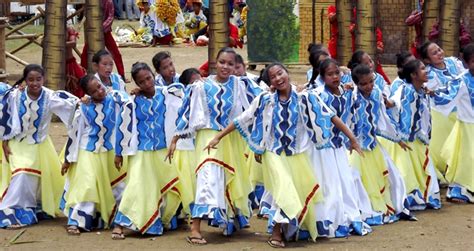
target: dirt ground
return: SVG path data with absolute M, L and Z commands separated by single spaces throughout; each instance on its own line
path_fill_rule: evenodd
M 9 241 L 23 230 L 0 230 L 0 249 L 123 249 L 127 250 L 140 249 L 184 250 L 190 248 L 197 250 L 262 250 L 271 249 L 266 243 L 268 236 L 265 232 L 266 223 L 263 219 L 251 218 L 251 228 L 239 231 L 231 238 L 222 236 L 220 230 L 205 226 L 203 234 L 210 244 L 202 247 L 191 247 L 185 240 L 185 236 L 189 233 L 183 229 L 166 233 L 162 237 L 145 236 L 129 233 L 126 240 L 120 241 L 111 240 L 109 230 L 97 232 L 83 233 L 80 237 L 68 236 L 65 230 L 66 218 L 61 217 L 53 220 L 42 221 L 37 225 L 26 228 L 24 233 L 13 244 Z M 374 227 L 374 232 L 364 237 L 355 236 L 345 239 L 319 239 L 314 243 L 304 241 L 300 242 L 288 243 L 289 249 L 348 250 L 403 250 L 407 249 L 422 250 L 474 250 L 474 206 L 453 204 L 446 201 L 443 197 L 443 208 L 437 211 L 431 210 L 415 213 L 420 221 L 416 222 L 404 221 L 384 226 Z M 131 66 L 135 61 L 143 61 L 151 64 L 151 57 L 160 50 L 167 50 L 171 52 L 177 72 L 181 72 L 185 69 L 191 67 L 197 67 L 207 59 L 207 47 L 190 47 L 183 45 L 171 47 L 143 48 L 120 48 L 123 58 L 128 79 Z M 58 150 L 63 146 L 66 140 L 64 127 L 58 123 L 54 123 L 50 130 L 55 145 Z M 16 55 L 31 63 L 41 63 L 41 49 L 37 47 L 30 47 Z M 305 73 L 309 66 L 290 66 L 290 76 L 293 82 L 300 84 L 305 83 Z M 7 71 L 11 74 L 10 82 L 14 82 L 22 72 L 23 66 L 7 59 Z M 387 65 L 386 70 L 391 78 L 395 78 L 395 68 Z M 237 50 L 243 57 L 247 58 L 246 48 Z M 261 64 L 256 70 L 262 69 Z M 83 48 L 81 43 L 78 47 Z

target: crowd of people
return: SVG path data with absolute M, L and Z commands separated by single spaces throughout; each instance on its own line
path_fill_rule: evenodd
M 74 235 L 100 228 L 112 228 L 112 239 L 125 239 L 124 228 L 150 235 L 162 235 L 164 230 L 174 230 L 187 219 L 192 218 L 188 243 L 200 245 L 208 243 L 201 233 L 201 221 L 223 229 L 223 235 L 230 235 L 238 229 L 247 227 L 254 210 L 268 221 L 269 246 L 284 247 L 286 241 L 319 237 L 336 238 L 370 234 L 373 226 L 393 223 L 402 220 L 416 220 L 413 210 L 441 209 L 439 181 L 448 184 L 447 200 L 460 203 L 474 203 L 472 167 L 474 107 L 474 43 L 464 47 L 463 61 L 445 55 L 437 43 L 427 42 L 418 48 L 419 60 L 407 51 L 397 55 L 398 78 L 390 85 L 376 72 L 373 60 L 364 51 L 355 51 L 346 68 L 334 60 L 324 46 L 316 44 L 309 45 L 311 68 L 308 72 L 308 83 L 304 86 L 292 86 L 288 70 L 281 63 L 272 63 L 258 76 L 246 73 L 242 57 L 229 47 L 218 52 L 216 74 L 204 78 L 196 68 L 186 69 L 181 75 L 177 73 L 170 52 L 161 51 L 152 57 L 153 69 L 141 61 L 132 65 L 131 76 L 137 87 L 129 91 L 120 75 L 113 73 L 113 59 L 110 52 L 101 49 L 92 59 L 96 74 L 86 74 L 79 82 L 84 96 L 79 98 L 65 91 L 52 91 L 44 86 L 44 69 L 39 65 L 27 65 L 20 80 L 12 86 L 0 83 L 1 102 L 2 176 L 0 206 L 0 228 L 15 229 L 38 223 L 42 219 L 63 214 L 68 217 L 67 233 Z M 53 113 L 67 126 L 68 141 L 59 155 L 55 150 L 48 131 Z

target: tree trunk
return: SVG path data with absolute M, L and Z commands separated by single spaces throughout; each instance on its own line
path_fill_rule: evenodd
M 429 33 L 432 29 L 433 26 L 436 22 L 439 16 L 440 12 L 440 0 L 425 0 L 423 6 L 423 37 L 424 41 L 423 42 L 429 41 Z M 456 1 L 458 0 L 453 0 Z
M 337 47 L 337 53 L 338 61 L 343 63 L 347 63 L 350 59 L 352 55 L 352 41 L 351 34 L 349 28 L 351 24 L 352 10 L 351 0 L 336 0 L 336 7 L 339 33 Z
M 43 42 L 44 47 L 43 48 L 42 63 L 45 70 L 45 85 L 50 88 L 55 90 L 60 89 L 64 89 L 66 76 L 65 72 L 66 70 L 66 17 L 67 13 L 66 8 L 67 4 L 67 0 L 46 0 L 45 31 L 45 36 Z
M 377 0 L 357 0 L 357 11 L 356 18 L 357 16 L 355 35 L 356 33 L 356 49 L 365 51 L 367 53 L 375 60 L 376 49 L 375 12 L 375 5 L 377 4 Z
M 85 13 L 86 20 L 85 23 L 85 38 L 88 45 L 88 55 L 87 59 L 88 63 L 88 72 L 92 72 L 92 58 L 95 53 L 100 50 L 104 48 L 104 38 L 102 22 L 103 22 L 102 9 L 101 0 L 86 0 Z
M 215 73 L 216 67 L 216 59 L 218 51 L 223 48 L 229 46 L 229 26 L 228 28 L 229 19 L 228 0 L 210 0 L 209 3 L 210 8 L 209 27 L 209 46 L 208 50 L 209 66 L 209 73 Z
M 440 37 L 439 41 L 441 46 L 445 52 L 446 56 L 458 56 L 459 52 L 459 41 L 460 19 L 461 12 L 460 9 L 460 0 L 444 0 L 444 6 L 441 10 L 440 31 Z

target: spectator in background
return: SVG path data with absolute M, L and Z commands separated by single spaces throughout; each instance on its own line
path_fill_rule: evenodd
M 66 81 L 65 90 L 71 93 L 80 98 L 80 97 L 84 96 L 84 92 L 82 88 L 81 88 L 79 84 L 79 80 L 86 75 L 86 70 L 82 66 L 77 63 L 76 59 L 73 54 L 73 50 L 76 46 L 76 42 L 79 34 L 72 26 L 68 26 L 67 29 L 66 52 Z
M 138 7 L 135 3 L 135 0 L 126 0 L 126 7 L 127 17 L 129 21 L 138 20 L 139 20 L 140 16 L 140 11 Z

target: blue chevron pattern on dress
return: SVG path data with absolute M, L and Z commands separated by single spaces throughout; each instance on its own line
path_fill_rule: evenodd
M 0 228 L 5 228 L 11 225 L 13 225 L 17 224 L 22 226 L 26 226 L 34 224 L 36 224 L 38 221 L 36 214 L 36 210 L 33 208 L 8 208 L 6 209 L 0 210 Z
M 9 112 L 9 108 L 10 104 L 7 102 L 11 91 L 10 87 L 6 84 L 0 82 L 0 140 L 5 136 L 10 134 L 11 132 L 11 116 Z
M 402 86 L 402 96 L 401 101 L 400 116 L 398 124 L 398 130 L 401 136 L 401 140 L 413 142 L 416 138 L 420 139 L 423 143 L 427 144 L 429 140 L 429 132 L 427 136 L 421 135 L 422 128 L 421 121 L 422 117 L 421 115 L 425 110 L 430 108 L 424 104 L 423 99 L 426 99 L 426 94 L 416 91 L 412 84 L 409 83 Z M 430 131 L 430 128 L 427 129 Z
M 371 150 L 375 148 L 377 144 L 376 137 L 377 136 L 376 129 L 376 125 L 379 118 L 380 103 L 379 103 L 381 92 L 378 88 L 374 88 L 368 98 L 365 98 L 359 91 L 357 94 L 357 100 L 355 101 L 354 108 L 355 116 L 356 114 L 354 133 L 359 140 L 359 141 L 363 150 Z
M 81 210 L 74 209 L 72 206 L 70 209 L 69 207 L 68 220 L 67 225 L 70 226 L 70 225 L 79 227 L 80 228 L 87 231 L 90 231 L 94 229 L 102 229 L 105 225 L 103 221 L 100 216 L 100 213 L 96 213 L 95 215 L 90 215 L 85 212 Z
M 469 94 L 472 107 L 474 107 L 474 76 L 469 72 L 471 71 L 467 71 L 462 77 L 462 78 L 468 89 Z
M 195 90 L 195 86 L 190 86 L 185 89 L 184 95 L 183 102 L 181 106 L 178 111 L 178 114 L 176 122 L 176 131 L 184 131 L 188 129 L 189 127 L 189 123 L 191 108 L 191 102 L 192 94 L 193 96 Z

